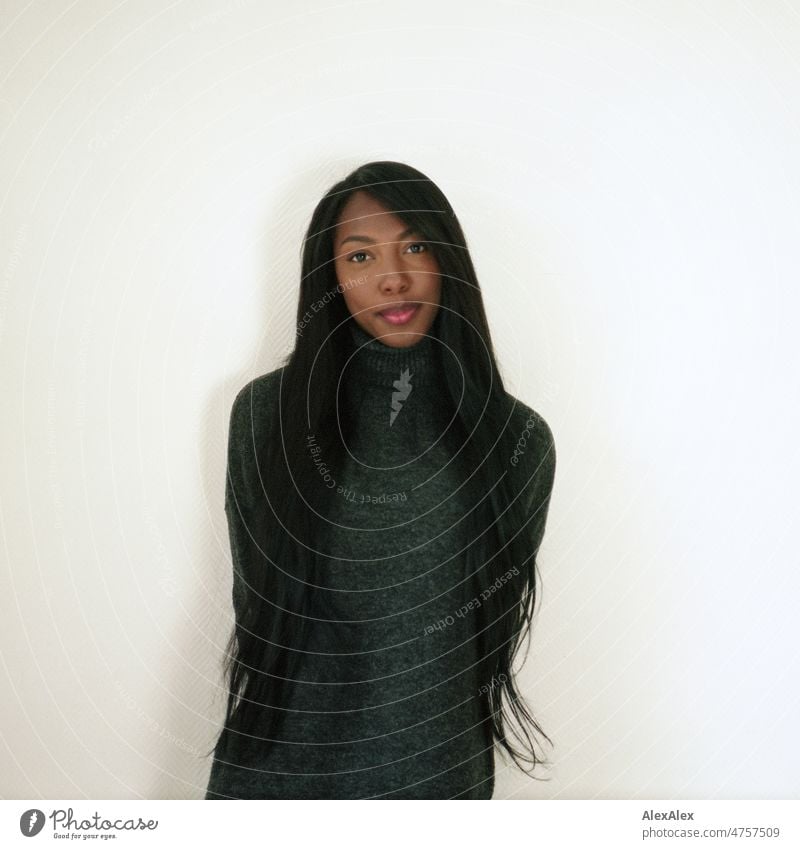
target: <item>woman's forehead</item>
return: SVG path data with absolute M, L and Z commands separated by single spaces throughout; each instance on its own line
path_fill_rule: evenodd
M 401 218 L 375 199 L 363 192 L 356 192 L 348 201 L 343 208 L 338 221 L 335 232 L 337 244 L 347 241 L 370 243 L 385 241 L 399 240 L 417 232 L 415 228 L 411 227 Z

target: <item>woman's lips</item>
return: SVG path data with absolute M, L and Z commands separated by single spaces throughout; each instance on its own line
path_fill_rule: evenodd
M 401 325 L 407 323 L 415 316 L 420 306 L 418 303 L 399 307 L 392 307 L 377 314 L 391 324 L 396 325 Z

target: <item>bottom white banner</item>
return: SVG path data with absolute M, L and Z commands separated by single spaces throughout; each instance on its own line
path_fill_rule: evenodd
M 455 841 L 496 843 L 505 838 L 529 847 L 622 847 L 647 845 L 768 847 L 783 849 L 800 847 L 800 803 L 796 800 L 771 801 L 757 800 L 568 800 L 469 802 L 454 807 L 440 801 L 241 801 L 217 805 L 208 801 L 128 800 L 1 800 L 0 846 L 36 845 L 31 841 L 100 842 L 115 846 L 169 847 L 223 844 L 269 846 L 280 840 L 285 846 L 364 847 L 382 846 L 430 847 L 439 839 L 452 848 Z

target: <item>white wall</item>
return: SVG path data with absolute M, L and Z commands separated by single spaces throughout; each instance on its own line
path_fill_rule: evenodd
M 535 712 L 555 743 L 549 782 L 535 782 L 498 762 L 496 798 L 797 798 L 799 577 L 794 530 L 798 518 L 797 377 L 800 3 L 769 0 L 744 2 L 374 3 L 37 3 L 5 2 L 0 27 L 0 370 L 2 381 L 2 684 L 3 798 L 202 798 L 210 761 L 198 757 L 212 743 L 224 709 L 218 666 L 231 623 L 229 554 L 223 507 L 225 444 L 230 403 L 240 385 L 273 367 L 291 343 L 303 229 L 322 191 L 361 162 L 385 157 L 407 161 L 437 180 L 458 211 L 476 262 L 508 378 L 517 394 L 545 415 L 557 438 L 559 464 L 548 529 L 540 559 L 545 591 L 524 679 Z

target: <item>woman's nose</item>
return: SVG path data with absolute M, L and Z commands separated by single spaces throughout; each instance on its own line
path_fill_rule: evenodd
M 394 269 L 379 274 L 379 286 L 384 291 L 401 291 L 407 288 L 409 283 L 408 274 L 404 273 L 400 270 Z

